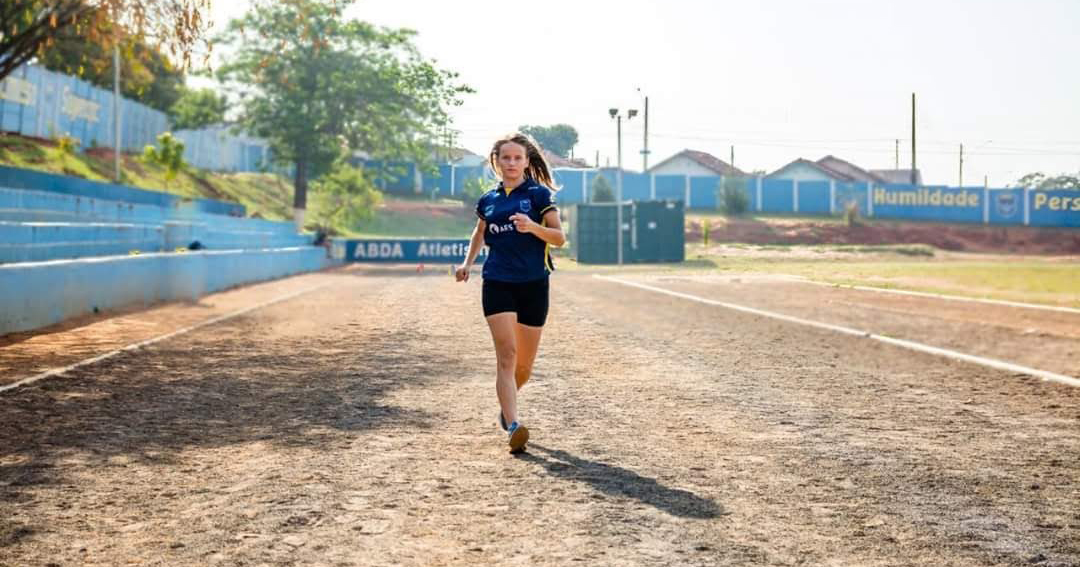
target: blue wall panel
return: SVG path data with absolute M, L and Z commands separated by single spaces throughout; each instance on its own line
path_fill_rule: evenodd
M 637 173 L 623 172 L 623 200 L 646 200 L 650 199 L 650 180 L 648 175 Z
M 946 188 L 874 187 L 872 195 L 874 217 L 885 218 L 900 218 L 949 222 L 981 223 L 983 218 L 982 188 Z
M 798 213 L 817 214 L 826 215 L 830 213 L 830 205 L 829 201 L 830 193 L 830 183 L 826 181 L 800 181 L 798 187 Z
M 693 176 L 690 181 L 691 183 L 691 198 L 687 208 L 714 210 L 718 208 L 717 196 L 720 184 L 722 178 L 718 176 Z
M 789 180 L 775 179 L 766 179 L 762 179 L 762 212 L 786 213 L 790 213 L 794 211 L 793 195 L 793 181 Z
M 560 187 L 556 195 L 557 203 L 564 204 L 583 203 L 585 194 L 582 189 L 586 187 L 584 177 L 585 170 L 559 169 L 553 171 L 555 184 Z
M 1037 226 L 1080 227 L 1080 191 L 1074 190 L 1030 190 L 1028 200 L 1030 211 L 1030 225 Z
M 671 200 L 686 201 L 686 186 L 687 178 L 683 175 L 655 175 L 655 199 L 660 200 Z
M 990 224 L 1013 225 L 1022 225 L 1024 221 L 1024 189 L 990 189 L 989 194 L 989 204 L 988 211 Z
M 0 288 L 8 292 L 0 295 L 0 334 L 31 330 L 97 311 L 134 306 L 145 306 L 162 301 L 190 299 L 238 285 L 320 269 L 331 264 L 324 248 L 313 248 L 250 252 L 193 252 L 185 254 L 153 254 L 140 256 L 85 259 L 0 266 Z

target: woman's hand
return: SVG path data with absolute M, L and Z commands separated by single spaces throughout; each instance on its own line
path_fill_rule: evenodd
M 514 224 L 516 231 L 523 233 L 532 233 L 539 225 L 535 222 L 527 215 L 523 213 L 516 213 L 509 218 Z
M 469 278 L 471 266 L 467 264 L 463 264 L 457 268 L 455 272 L 455 277 L 457 282 L 467 282 Z

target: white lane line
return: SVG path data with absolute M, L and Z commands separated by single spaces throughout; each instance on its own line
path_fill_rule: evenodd
M 232 312 L 147 340 L 131 344 L 104 354 L 89 358 L 61 368 L 55 368 L 4 386 L 0 386 L 0 393 L 33 383 L 47 378 L 65 373 L 77 368 L 93 364 L 112 357 L 118 354 L 154 344 L 161 341 L 233 318 L 243 315 L 252 311 L 291 299 L 326 287 L 334 282 L 328 282 L 298 291 L 252 306 Z
M 905 340 L 878 335 L 865 331 L 800 318 L 709 299 L 626 280 L 610 276 L 594 275 L 595 278 L 702 303 L 726 308 L 742 312 L 855 336 L 871 339 L 916 351 L 964 361 L 1005 371 L 1037 377 L 1047 381 L 1051 381 L 1080 388 L 1080 379 L 998 360 L 986 358 Z
M 1008 301 L 983 298 L 979 298 L 905 290 L 823 282 L 806 279 L 801 277 L 795 280 L 810 284 L 829 287 L 838 287 L 866 291 L 879 292 L 958 301 L 984 303 L 1005 306 L 1053 311 L 1076 314 L 1080 314 L 1080 309 L 1061 306 L 1057 306 Z

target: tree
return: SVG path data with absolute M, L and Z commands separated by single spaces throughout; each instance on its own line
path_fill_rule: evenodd
M 1016 182 L 1015 186 L 1024 188 L 1035 189 L 1073 189 L 1080 190 L 1080 171 L 1075 175 L 1062 174 L 1055 176 L 1048 176 L 1040 172 L 1034 172 L 1023 176 Z
M 571 150 L 578 143 L 578 133 L 572 126 L 565 124 L 557 124 L 548 127 L 523 125 L 519 127 L 520 131 L 532 137 L 545 149 L 564 158 L 568 158 Z
M 119 45 L 120 59 L 121 95 L 161 111 L 167 111 L 181 96 L 185 74 L 157 49 L 138 38 L 124 33 Z M 57 32 L 51 46 L 38 58 L 42 65 L 50 70 L 76 76 L 102 88 L 111 89 L 114 83 L 113 52 L 111 46 L 107 49 L 97 36 L 103 31 L 88 25 L 64 27 Z M 105 37 L 112 37 L 112 24 L 106 24 L 104 31 Z
M 597 203 L 608 202 L 615 202 L 615 196 L 611 185 L 603 175 L 597 175 L 592 182 L 592 197 L 591 202 Z
M 171 120 L 173 129 L 193 129 L 224 122 L 226 112 L 228 108 L 227 98 L 223 95 L 219 95 L 211 89 L 184 89 L 183 93 L 178 101 L 170 108 L 168 113 Z
M 55 44 L 57 35 L 67 28 L 76 28 L 93 43 L 102 47 L 105 52 L 110 52 L 115 42 L 123 37 L 133 37 L 143 43 L 149 38 L 154 38 L 155 49 L 179 61 L 178 68 L 186 70 L 192 67 L 194 52 L 199 45 L 205 45 L 209 57 L 209 45 L 204 36 L 209 24 L 205 16 L 211 0 L 5 0 L 0 9 L 0 81 L 35 56 L 39 57 Z
M 414 31 L 379 28 L 363 22 L 342 20 L 343 3 L 329 0 L 281 0 L 232 22 L 221 42 L 236 47 L 230 63 L 219 69 L 218 78 L 238 95 L 241 111 L 239 124 L 253 134 L 268 140 L 277 161 L 295 164 L 294 207 L 298 223 L 302 225 L 308 182 L 326 171 L 346 148 L 362 149 L 374 159 L 410 159 L 423 165 L 431 161 L 427 151 L 437 129 L 450 121 L 445 107 L 460 104 L 459 96 L 472 90 L 452 83 L 458 75 L 441 70 L 421 57 L 411 43 Z
M 381 201 L 381 194 L 375 187 L 372 179 L 365 175 L 363 171 L 350 165 L 343 159 L 339 159 L 334 164 L 330 172 L 313 183 L 313 209 L 312 220 L 316 228 L 324 232 L 333 234 L 338 227 L 352 228 L 361 221 L 370 219 L 374 213 L 374 209 Z

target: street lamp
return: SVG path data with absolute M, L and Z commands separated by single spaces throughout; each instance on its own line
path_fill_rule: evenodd
M 623 265 L 623 217 L 622 212 L 623 208 L 622 185 L 623 172 L 622 161 L 621 126 L 622 116 L 617 108 L 609 108 L 609 115 L 616 120 L 617 126 L 617 164 L 616 193 L 617 221 L 617 261 L 618 265 Z M 627 120 L 631 119 L 638 114 L 636 109 L 627 109 Z
M 637 88 L 637 93 L 644 98 L 644 133 L 643 148 L 641 151 L 643 158 L 643 172 L 648 172 L 648 158 L 649 154 L 648 143 L 649 108 L 649 103 L 648 96 L 642 92 L 641 88 Z

